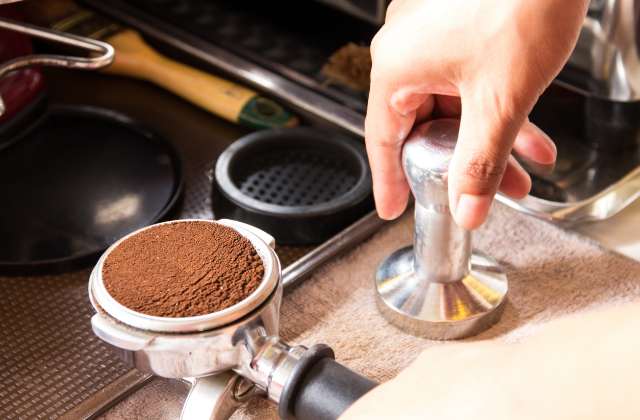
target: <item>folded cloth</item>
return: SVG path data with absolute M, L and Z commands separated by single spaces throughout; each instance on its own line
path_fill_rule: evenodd
M 503 264 L 509 277 L 509 298 L 502 318 L 495 326 L 481 334 L 462 341 L 490 339 L 516 341 L 533 333 L 541 324 L 565 315 L 634 300 L 640 296 L 640 263 L 605 249 L 592 240 L 514 211 L 497 203 L 489 220 L 474 236 L 474 247 L 492 256 Z M 391 223 L 370 239 L 340 258 L 328 264 L 294 290 L 285 293 L 281 319 L 281 335 L 285 341 L 309 346 L 318 343 L 328 344 L 334 349 L 338 360 L 354 370 L 379 381 L 387 380 L 408 364 L 424 349 L 440 343 L 409 335 L 388 324 L 378 312 L 374 301 L 373 278 L 377 265 L 394 250 L 412 243 L 413 221 L 411 214 L 406 214 L 398 221 Z M 106 413 L 103 419 L 176 419 L 187 390 L 169 381 L 161 380 L 141 390 Z M 253 401 L 236 412 L 232 419 L 277 419 L 275 407 L 264 401 Z

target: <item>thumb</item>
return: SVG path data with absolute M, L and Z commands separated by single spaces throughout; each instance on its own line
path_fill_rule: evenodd
M 505 171 L 511 150 L 520 126 L 524 123 L 524 115 L 514 117 L 513 107 L 507 107 L 494 95 L 466 98 L 463 94 L 461 120 L 458 139 L 449 169 L 449 201 L 452 214 L 457 224 L 466 229 L 472 230 L 480 226 L 486 218 Z

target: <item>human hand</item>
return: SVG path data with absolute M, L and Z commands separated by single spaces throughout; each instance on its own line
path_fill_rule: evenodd
M 570 316 L 538 326 L 536 333 L 517 343 L 490 341 L 475 341 L 443 344 L 427 349 L 395 378 L 378 386 L 357 401 L 341 416 L 340 420 L 416 419 L 461 420 L 465 419 L 484 420 L 599 420 L 603 419 L 634 420 L 640 418 L 640 402 L 636 391 L 640 385 L 640 354 L 637 350 L 640 343 L 640 301 Z
M 391 219 L 400 215 L 406 206 L 409 190 L 401 165 L 402 144 L 416 122 L 441 117 L 461 117 L 459 137 L 449 171 L 449 198 L 452 214 L 458 224 L 467 229 L 475 229 L 484 222 L 497 189 L 510 197 L 522 198 L 530 191 L 531 181 L 528 175 L 510 154 L 512 149 L 528 161 L 550 166 L 556 159 L 556 149 L 551 139 L 526 118 L 540 95 L 558 73 L 573 49 L 588 6 L 589 0 L 395 0 L 389 6 L 386 22 L 371 44 L 372 61 L 371 84 L 365 128 L 366 144 L 373 175 L 374 192 L 378 213 L 382 218 Z

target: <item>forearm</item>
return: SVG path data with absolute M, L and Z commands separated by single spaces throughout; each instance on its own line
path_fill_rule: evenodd
M 640 400 L 634 396 L 640 385 L 640 305 L 636 304 L 619 308 L 603 310 L 583 315 L 579 315 L 548 324 L 535 336 L 514 347 L 509 356 L 509 369 L 505 371 L 503 386 L 510 396 L 509 411 L 520 418 L 573 419 L 594 420 L 608 418 L 619 419 L 640 419 Z M 527 416 L 528 410 L 537 416 Z
M 593 420 L 607 418 L 622 420 L 640 419 L 640 400 L 633 395 L 640 386 L 640 305 L 636 304 L 567 318 L 546 324 L 533 336 L 517 344 L 500 343 L 492 341 L 446 344 L 429 349 L 395 379 L 381 386 L 354 405 L 344 418 L 431 418 L 440 420 L 469 418 L 498 420 L 505 419 Z

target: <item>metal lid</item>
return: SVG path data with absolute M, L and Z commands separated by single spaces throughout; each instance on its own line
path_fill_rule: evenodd
M 200 332 L 223 326 L 239 319 L 248 314 L 265 302 L 277 286 L 280 279 L 280 262 L 270 243 L 273 243 L 269 235 L 255 228 L 233 220 L 215 221 L 196 219 L 186 219 L 155 224 L 138 230 L 122 238 L 112 245 L 101 257 L 91 273 L 89 283 L 89 294 L 93 305 L 96 311 L 102 310 L 117 320 L 129 326 L 144 330 L 175 333 Z M 188 223 L 188 222 L 207 223 L 216 223 L 230 227 L 249 240 L 255 248 L 264 265 L 264 276 L 258 288 L 245 299 L 225 309 L 210 314 L 190 317 L 163 317 L 148 315 L 129 309 L 115 300 L 108 292 L 103 282 L 102 273 L 103 264 L 110 252 L 116 248 L 127 239 L 144 231 L 163 224 Z

